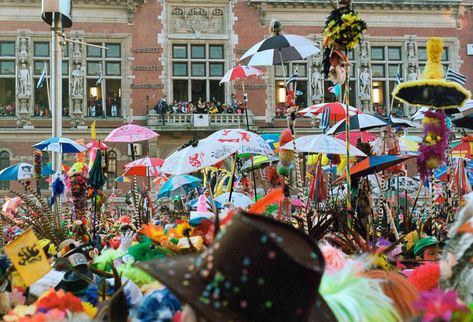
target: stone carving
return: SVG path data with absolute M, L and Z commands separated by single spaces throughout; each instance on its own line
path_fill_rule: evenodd
M 18 57 L 20 62 L 22 63 L 26 63 L 28 59 L 28 39 L 26 38 L 20 38 L 19 43 L 19 52 Z
M 312 98 L 314 101 L 323 97 L 323 78 L 319 68 L 315 67 L 313 70 L 311 77 Z
M 413 81 L 418 79 L 418 74 L 417 76 L 416 68 L 414 66 L 410 66 L 408 72 L 409 72 L 407 78 L 408 81 Z
M 72 91 L 71 91 L 73 96 L 83 96 L 83 79 L 84 71 L 80 64 L 76 65 L 76 69 L 72 71 Z
M 368 45 L 366 41 L 363 41 L 360 45 L 360 63 L 363 65 L 367 65 L 369 61 L 368 49 Z
M 126 4 L 127 12 L 127 19 L 130 24 L 134 22 L 134 15 L 139 6 L 140 6 L 144 4 L 144 0 L 127 0 Z
M 416 53 L 415 44 L 414 42 L 410 42 L 408 43 L 407 44 L 407 60 L 409 65 L 414 65 L 416 60 Z
M 225 34 L 224 13 L 224 8 L 211 8 L 193 7 L 189 8 L 185 7 L 174 7 L 171 12 L 171 18 L 172 24 L 171 33 L 185 34 L 192 33 L 199 39 L 204 34 Z
M 26 64 L 22 64 L 20 71 L 19 69 L 18 77 L 19 81 L 18 86 L 18 95 L 21 96 L 30 96 L 31 94 L 30 88 L 31 82 L 30 74 L 28 69 L 26 68 Z
M 82 56 L 81 48 L 81 44 L 74 42 L 73 41 L 73 46 L 72 59 L 73 63 L 78 64 L 81 62 Z M 74 41 L 79 41 L 79 39 L 74 39 Z
M 366 69 L 366 66 L 360 74 L 360 97 L 362 100 L 365 99 L 371 99 L 371 77 L 367 67 Z

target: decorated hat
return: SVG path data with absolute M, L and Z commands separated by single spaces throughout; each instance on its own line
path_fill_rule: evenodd
M 88 263 L 87 259 L 85 255 L 81 253 L 75 253 L 68 256 L 68 259 L 71 265 L 70 269 L 66 272 L 61 281 L 55 288 L 56 290 L 60 289 L 77 294 L 86 289 L 91 282 L 93 282 L 93 274 L 89 271 L 88 267 Z
M 428 59 L 421 79 L 400 83 L 393 91 L 393 96 L 403 102 L 408 104 L 420 106 L 431 106 L 437 108 L 456 108 L 464 105 L 467 100 L 471 98 L 471 92 L 467 90 L 461 85 L 455 82 L 444 80 L 444 68 L 441 63 L 441 59 L 443 51 L 443 41 L 441 38 L 431 37 L 427 44 L 427 53 Z
M 168 287 L 179 298 L 191 306 L 204 317 L 213 322 L 234 321 L 299 321 L 337 321 L 318 291 L 325 264 L 321 251 L 312 239 L 293 227 L 266 217 L 241 213 L 234 216 L 232 222 L 223 228 L 210 248 L 200 256 L 181 256 L 140 263 L 140 267 L 147 271 Z
M 413 249 L 414 255 L 414 256 L 418 256 L 425 248 L 435 245 L 439 244 L 439 241 L 434 237 L 428 237 L 426 238 L 420 239 L 414 246 L 414 251 Z

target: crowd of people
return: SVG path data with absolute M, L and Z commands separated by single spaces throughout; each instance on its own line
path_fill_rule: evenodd
M 175 99 L 170 103 L 167 102 L 167 96 L 163 96 L 160 101 L 153 107 L 157 114 L 175 114 L 179 113 L 186 114 L 216 114 L 220 113 L 237 114 L 242 114 L 244 110 L 244 104 L 236 99 L 234 95 L 232 95 L 232 101 L 228 104 L 222 102 L 214 97 L 210 101 L 206 101 L 200 97 L 196 102 L 179 100 Z

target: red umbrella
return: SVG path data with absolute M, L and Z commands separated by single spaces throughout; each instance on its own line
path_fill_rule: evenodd
M 346 116 L 347 111 L 345 105 L 338 102 L 332 102 L 330 103 L 323 103 L 310 106 L 298 112 L 299 114 L 303 116 L 309 113 L 316 115 L 320 114 L 327 110 L 330 111 L 330 121 L 339 120 Z M 352 116 L 356 114 L 362 114 L 362 111 L 354 107 L 350 106 L 349 105 L 348 110 L 350 115 Z
M 146 157 L 146 158 L 136 160 L 125 165 L 125 170 L 123 175 L 128 176 L 134 175 L 139 176 L 154 177 L 162 174 L 160 170 L 162 165 L 163 165 L 164 161 L 163 159 Z
M 350 175 L 352 179 L 358 177 L 367 175 L 382 171 L 392 166 L 405 161 L 416 156 L 408 155 L 384 155 L 380 156 L 370 156 L 364 159 L 353 166 L 350 170 Z M 337 181 L 339 181 L 346 178 L 346 172 L 341 175 Z
M 363 143 L 372 141 L 378 138 L 376 135 L 365 131 L 350 131 L 349 136 L 350 138 L 350 142 L 354 142 L 355 144 L 360 138 Z M 336 135 L 336 139 L 337 138 L 344 141 L 346 140 L 346 132 L 340 132 L 342 133 Z
M 473 156 L 473 135 L 469 134 L 461 139 L 460 143 L 453 147 L 452 148 L 452 155 L 461 157 L 472 158 Z
M 227 82 L 244 79 L 250 76 L 260 76 L 264 74 L 264 71 L 256 67 L 241 66 L 241 65 L 233 68 L 226 73 L 221 80 L 220 83 Z

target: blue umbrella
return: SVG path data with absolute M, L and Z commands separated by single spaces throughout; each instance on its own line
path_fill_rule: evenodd
M 0 180 L 5 181 L 7 181 L 29 179 L 33 178 L 34 174 L 34 168 L 32 164 L 24 163 L 18 163 L 4 169 L 0 171 Z
M 202 180 L 193 176 L 189 175 L 177 175 L 169 178 L 169 179 L 163 186 L 159 192 L 158 198 L 169 197 L 172 195 L 179 194 L 183 191 L 187 192 L 199 186 Z
M 195 198 L 187 202 L 187 205 L 191 208 L 195 208 L 197 206 L 199 198 Z M 223 205 L 219 202 L 214 200 L 215 205 L 217 209 L 223 209 Z M 207 203 L 210 204 L 211 204 L 212 200 L 207 197 Z
M 63 153 L 79 153 L 87 150 L 87 148 L 76 142 L 68 138 L 58 137 L 53 137 L 48 139 L 34 145 L 32 146 L 38 149 L 44 151 L 49 151 Z

